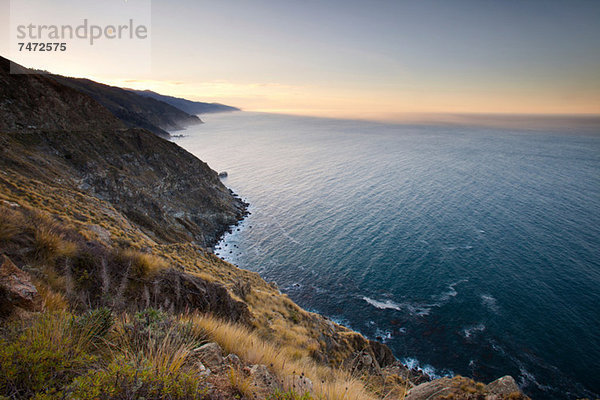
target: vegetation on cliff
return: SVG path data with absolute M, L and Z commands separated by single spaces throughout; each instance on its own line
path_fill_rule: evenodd
M 218 258 L 208 250 L 224 230 L 244 216 L 245 204 L 226 189 L 208 166 L 180 148 L 144 129 L 130 128 L 89 95 L 61 85 L 45 75 L 9 75 L 6 60 L 1 60 L 0 115 L 0 255 L 0 398 L 74 399 L 228 399 L 232 398 L 297 399 L 402 399 L 408 391 L 426 378 L 397 362 L 388 348 L 317 314 L 306 312 L 255 273 L 242 270 Z M 506 398 L 523 395 L 476 386 L 475 393 L 466 387 L 438 393 L 463 398 Z

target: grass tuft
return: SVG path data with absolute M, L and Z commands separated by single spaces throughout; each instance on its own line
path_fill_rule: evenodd
M 376 399 L 375 395 L 366 389 L 363 382 L 350 376 L 344 371 L 317 364 L 314 360 L 304 356 L 301 360 L 294 359 L 296 348 L 279 347 L 265 341 L 259 337 L 257 333 L 243 326 L 230 323 L 208 316 L 196 314 L 182 316 L 183 321 L 191 323 L 192 328 L 199 334 L 206 334 L 210 340 L 217 342 L 226 352 L 236 354 L 246 362 L 252 364 L 262 364 L 268 366 L 284 384 L 284 390 L 293 390 L 286 377 L 302 374 L 310 379 L 314 385 L 313 392 L 316 397 L 326 400 L 363 400 Z
M 247 399 L 251 399 L 255 397 L 255 392 L 252 383 L 251 377 L 247 377 L 240 371 L 234 368 L 230 368 L 228 375 L 229 382 L 236 395 Z

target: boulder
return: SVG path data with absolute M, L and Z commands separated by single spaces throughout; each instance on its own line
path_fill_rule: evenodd
M 216 370 L 222 367 L 224 364 L 223 352 L 221 348 L 217 343 L 211 342 L 199 347 L 196 351 L 198 357 L 204 365 L 213 370 Z
M 496 395 L 509 395 L 516 392 L 520 394 L 520 389 L 512 376 L 507 375 L 497 379 L 486 386 L 486 389 L 489 394 Z
M 426 400 L 435 399 L 442 396 L 447 395 L 452 392 L 453 388 L 452 380 L 448 378 L 442 378 L 429 382 L 423 383 L 419 385 L 412 388 L 408 393 L 405 400 Z
M 235 354 L 229 354 L 226 358 L 225 356 L 224 362 L 231 367 L 238 370 L 242 368 L 242 363 L 239 357 Z
M 274 376 L 273 376 L 265 365 L 252 365 L 249 370 L 249 375 L 253 386 L 257 388 L 259 392 L 263 392 L 270 393 L 276 389 L 280 389 L 279 383 Z
M 38 294 L 37 290 L 29 275 L 17 267 L 7 256 L 3 256 L 3 261 L 0 267 L 0 314 L 7 315 L 11 313 L 15 307 L 22 308 L 26 310 L 34 310 L 36 303 L 35 301 Z

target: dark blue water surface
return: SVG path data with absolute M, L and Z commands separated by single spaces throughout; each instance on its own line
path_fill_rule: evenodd
M 226 236 L 227 251 L 216 250 L 229 261 L 279 283 L 280 288 L 303 307 L 322 314 L 389 345 L 397 357 L 437 375 L 464 374 L 486 382 L 507 374 L 513 375 L 525 392 L 536 398 L 569 399 L 600 394 L 600 133 L 523 131 L 453 126 L 414 126 L 250 113 L 206 115 L 206 124 L 186 131 L 176 142 L 205 161 L 214 169 L 230 173 L 223 182 L 251 203 L 251 215 L 234 234 Z

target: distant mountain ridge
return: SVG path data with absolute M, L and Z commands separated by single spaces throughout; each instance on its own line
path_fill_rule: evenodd
M 193 115 L 211 113 L 242 111 L 238 108 L 218 103 L 210 103 L 187 100 L 187 99 L 164 95 L 148 90 L 143 90 L 143 91 L 130 89 L 131 91 L 139 95 L 164 102 L 185 112 Z
M 162 137 L 170 137 L 168 131 L 182 130 L 189 126 L 203 123 L 199 118 L 167 103 L 147 96 L 142 96 L 126 89 L 103 84 L 87 79 L 65 77 L 58 75 L 48 75 L 53 79 L 66 86 L 88 95 L 106 108 L 129 127 L 144 128 Z

